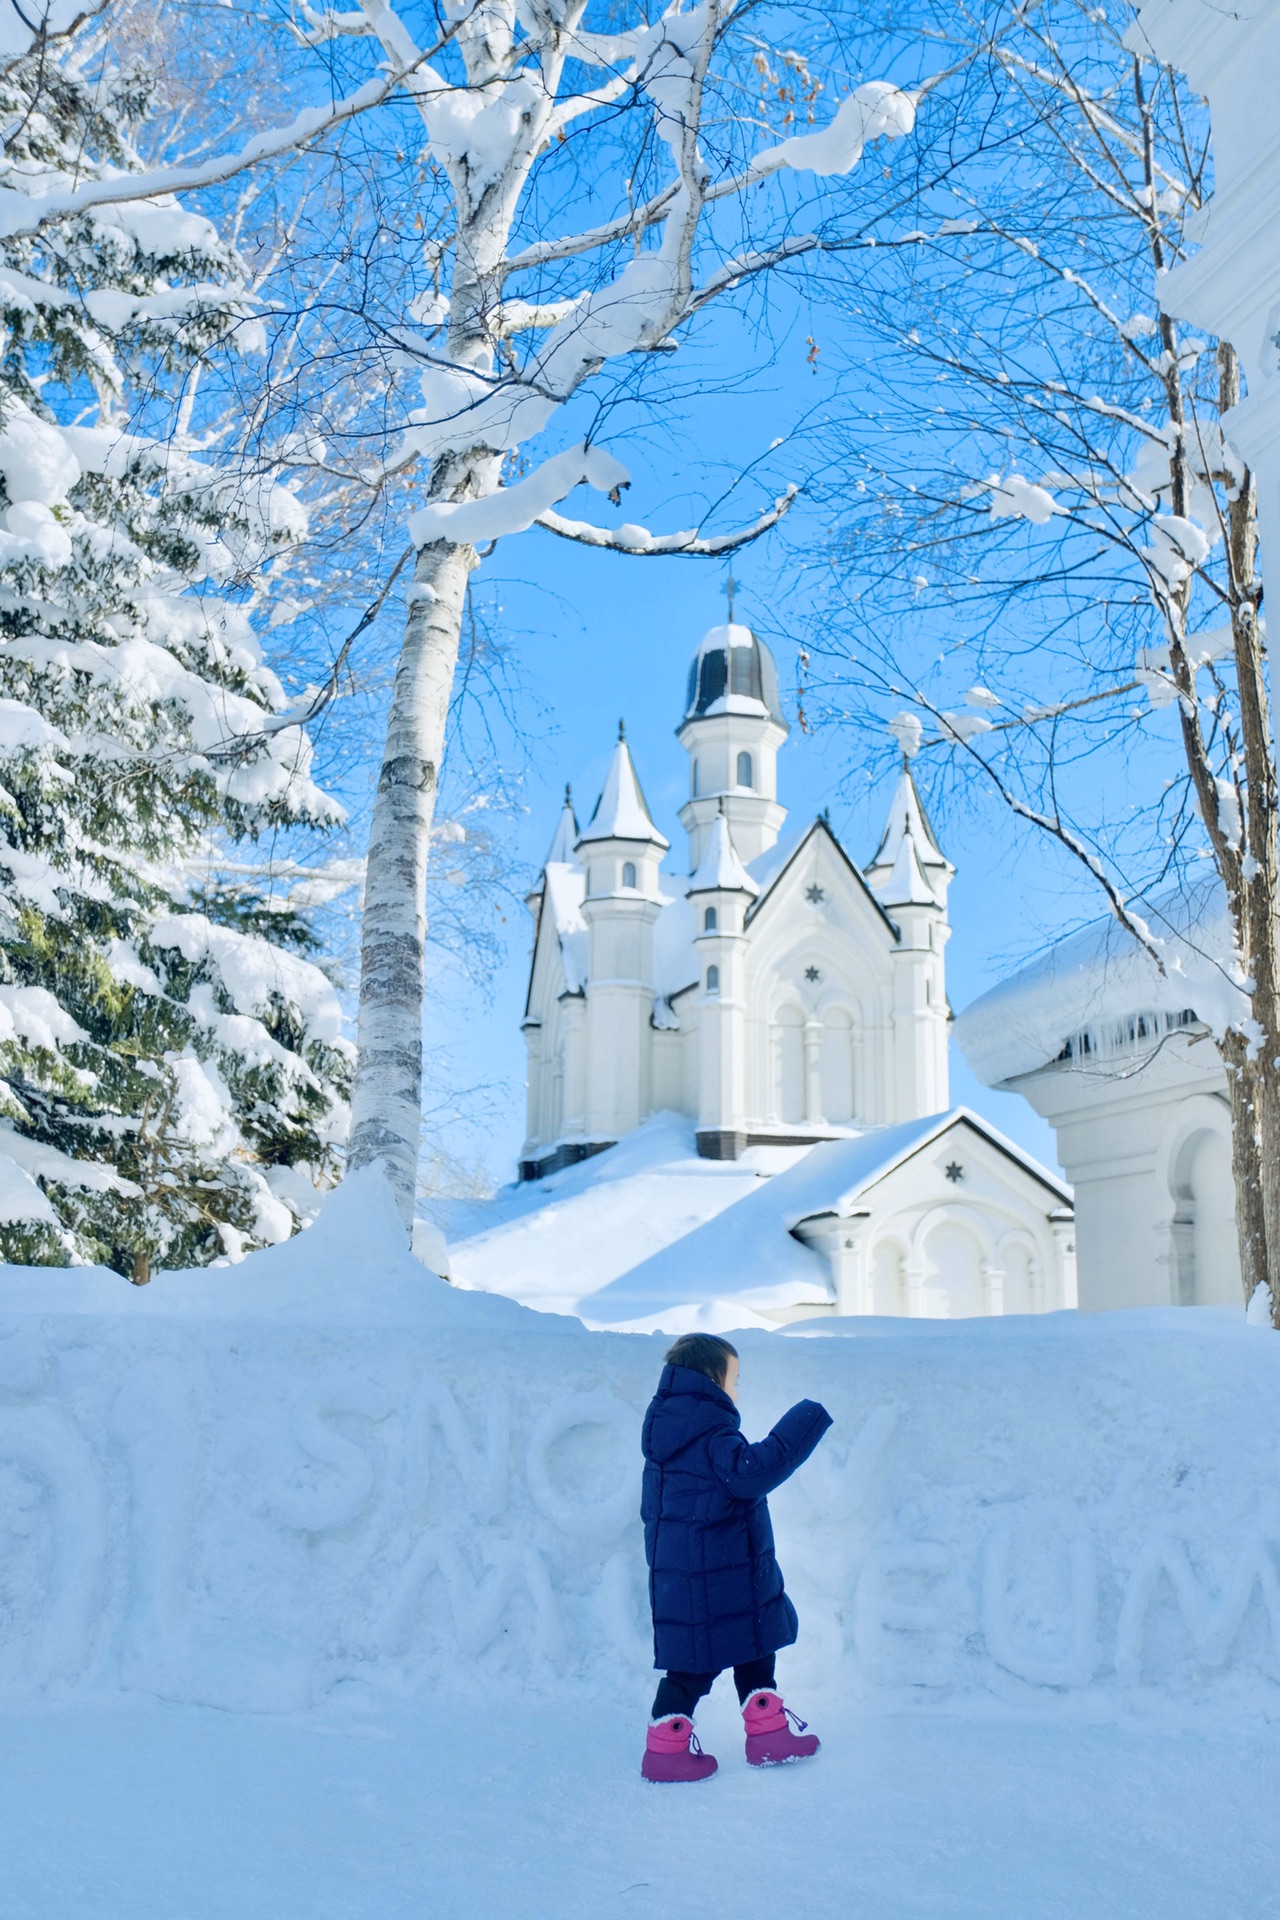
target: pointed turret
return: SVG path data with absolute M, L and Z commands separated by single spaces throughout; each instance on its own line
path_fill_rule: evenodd
M 891 913 L 895 907 L 920 906 L 936 908 L 940 903 L 926 876 L 914 840 L 905 833 L 899 840 L 894 864 L 884 878 L 879 873 L 872 882 L 881 903 Z
M 551 845 L 543 866 L 554 864 L 573 864 L 575 847 L 579 837 L 579 826 L 573 806 L 570 786 L 566 784 L 563 804 Z
M 893 794 L 886 825 L 875 855 L 865 870 L 866 881 L 888 911 L 894 906 L 934 906 L 945 911 L 948 888 L 956 870 L 940 848 L 914 782 L 908 763 L 904 763 Z
M 865 870 L 866 881 L 896 926 L 894 1020 L 898 1111 L 921 1114 L 942 1110 L 948 1103 L 947 1019 L 944 950 L 950 932 L 947 914 L 947 891 L 955 870 L 940 849 L 908 767 L 904 764 L 894 791 L 886 827 L 874 859 Z
M 661 862 L 669 844 L 652 821 L 620 724 L 617 745 L 592 819 L 575 846 L 586 877 L 581 909 L 588 933 L 585 1046 L 585 1131 L 591 1140 L 612 1141 L 633 1129 L 650 1109 L 650 1032 L 655 993 L 653 929 L 666 901 L 661 888 Z
M 874 856 L 864 873 L 870 876 L 880 868 L 892 868 L 898 854 L 898 841 L 909 838 L 915 850 L 915 856 L 923 868 L 943 868 L 949 876 L 957 871 L 940 847 L 912 777 L 912 769 L 904 760 L 889 808 L 889 817 Z
M 759 885 L 747 872 L 734 848 L 725 814 L 722 810 L 715 819 L 701 860 L 688 888 L 690 894 L 709 892 L 738 892 L 754 895 L 760 893 Z
M 620 723 L 617 743 L 600 797 L 587 828 L 578 836 L 577 846 L 599 841 L 618 840 L 653 845 L 665 851 L 670 844 L 656 827 L 649 812 L 627 744 L 624 724 Z

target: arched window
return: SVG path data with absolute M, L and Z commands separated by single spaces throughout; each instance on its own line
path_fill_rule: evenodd
M 711 932 L 717 931 L 718 925 L 717 909 L 713 906 L 705 908 L 704 917 L 704 932 Z
M 720 987 L 719 969 L 717 965 L 712 965 L 707 968 L 706 985 L 708 994 L 718 994 Z
M 637 876 L 635 862 L 625 861 L 622 868 L 622 887 L 629 889 L 635 889 L 637 884 Z
M 691 790 L 694 797 L 699 796 L 700 786 L 700 775 L 699 762 L 695 756 L 691 764 Z
M 754 786 L 753 774 L 753 763 L 751 754 L 746 751 L 740 751 L 737 757 L 737 786 L 750 788 Z

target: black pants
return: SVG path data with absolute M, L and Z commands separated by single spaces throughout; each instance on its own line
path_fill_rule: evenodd
M 682 1714 L 692 1717 L 697 1702 L 711 1690 L 718 1673 L 692 1673 L 669 1670 L 658 1684 L 651 1717 L 656 1720 L 675 1714 Z M 733 1668 L 733 1674 L 740 1704 L 754 1691 L 774 1687 L 776 1656 L 769 1655 Z

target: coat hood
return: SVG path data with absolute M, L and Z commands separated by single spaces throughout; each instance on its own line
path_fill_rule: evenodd
M 663 1370 L 656 1393 L 647 1411 L 643 1431 L 644 1458 L 659 1465 L 666 1464 L 685 1448 L 715 1429 L 739 1429 L 742 1419 L 732 1399 L 710 1377 L 694 1369 L 669 1364 Z

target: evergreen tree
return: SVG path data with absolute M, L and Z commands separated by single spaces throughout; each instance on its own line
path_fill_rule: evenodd
M 209 221 L 170 201 L 105 206 L 0 243 L 0 1011 L 0 1258 L 38 1263 L 102 1262 L 144 1281 L 154 1265 L 194 1265 L 284 1238 L 313 1211 L 345 1133 L 350 1055 L 333 986 L 310 958 L 305 919 L 227 871 L 235 843 L 339 817 L 310 779 L 310 748 L 255 640 L 247 604 L 263 567 L 298 538 L 306 521 L 297 499 L 199 451 L 218 437 L 190 402 L 200 368 L 258 344 L 238 262 Z M 1 195 L 55 193 L 107 171 L 135 168 L 150 83 L 86 38 L 39 41 L 0 72 Z

